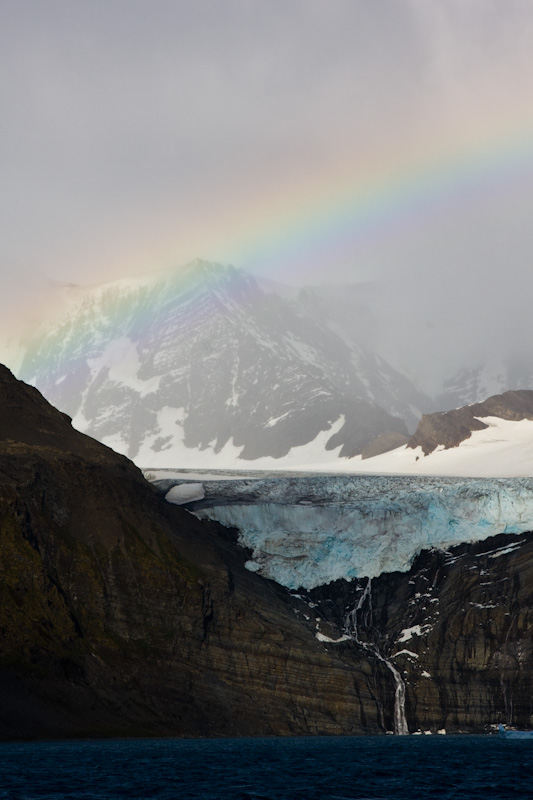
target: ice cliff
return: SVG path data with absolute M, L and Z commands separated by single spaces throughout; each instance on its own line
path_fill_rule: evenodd
M 172 501 L 184 504 L 199 517 L 212 519 L 239 530 L 239 541 L 253 552 L 247 567 L 289 588 L 313 588 L 341 578 L 375 577 L 383 573 L 408 570 L 417 554 L 423 549 L 437 548 L 443 550 L 457 543 L 478 541 L 500 533 L 520 533 L 533 529 L 533 479 L 485 479 L 429 478 L 397 476 L 318 476 L 204 481 L 201 488 L 195 480 L 193 496 L 200 498 L 187 503 L 188 491 L 172 488 L 189 483 L 180 478 L 156 481 L 157 488 Z

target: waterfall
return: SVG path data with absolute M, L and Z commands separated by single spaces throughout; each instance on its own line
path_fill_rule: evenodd
M 372 607 L 371 578 L 369 578 L 356 606 L 349 613 L 346 618 L 345 627 L 347 631 L 361 647 L 385 664 L 392 674 L 395 685 L 394 716 L 394 734 L 399 735 L 405 735 L 409 734 L 405 712 L 405 684 L 399 672 L 393 664 L 381 654 L 376 644 L 362 641 L 359 635 L 359 624 L 358 615 L 363 615 L 363 627 L 370 627 L 372 616 Z M 365 601 L 367 601 L 367 610 L 365 614 Z
M 409 733 L 405 712 L 405 684 L 399 672 L 391 662 L 384 658 L 382 659 L 393 675 L 395 682 L 394 726 L 394 732 L 398 735 L 408 735 Z

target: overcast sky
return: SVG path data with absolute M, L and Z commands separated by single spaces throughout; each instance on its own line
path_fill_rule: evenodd
M 86 283 L 170 266 L 197 256 L 231 262 L 282 281 L 387 279 L 406 287 L 406 298 L 415 295 L 422 312 L 444 318 L 457 298 L 463 333 L 470 311 L 472 327 L 484 330 L 497 309 L 501 319 L 530 308 L 533 192 L 533 0 L 75 0 L 0 0 L 1 210 L 0 260 L 5 297 L 18 278 L 36 271 L 51 278 Z

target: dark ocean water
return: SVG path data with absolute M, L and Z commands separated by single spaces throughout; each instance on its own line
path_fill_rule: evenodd
M 360 800 L 379 798 L 390 800 L 424 800 L 428 798 L 491 798 L 498 800 L 533 797 L 533 741 L 500 741 L 497 736 L 451 736 L 387 737 L 192 740 L 135 740 L 16 743 L 0 743 L 0 797 L 12 800 L 46 800 L 138 798 L 229 800 Z

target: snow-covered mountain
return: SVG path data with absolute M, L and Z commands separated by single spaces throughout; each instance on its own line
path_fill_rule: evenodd
M 71 289 L 69 310 L 42 329 L 27 350 L 17 376 L 38 387 L 49 401 L 72 416 L 75 426 L 146 466 L 230 467 L 251 461 L 258 466 L 282 466 L 296 457 L 304 462 L 330 454 L 342 458 L 356 456 L 370 440 L 385 432 L 407 433 L 403 419 L 416 420 L 427 401 L 410 382 L 373 352 L 367 343 L 343 335 L 309 306 L 268 288 L 265 292 L 251 276 L 233 268 L 197 261 L 185 269 L 114 282 L 90 289 Z
M 390 474 L 429 475 L 475 477 L 528 477 L 533 475 L 533 421 L 526 419 L 519 421 L 511 421 L 491 416 L 479 418 L 484 425 L 483 430 L 474 431 L 471 436 L 455 447 L 447 449 L 441 446 L 433 452 L 425 456 L 421 447 L 414 449 L 404 446 L 365 461 L 357 457 L 347 469 L 367 473 Z

